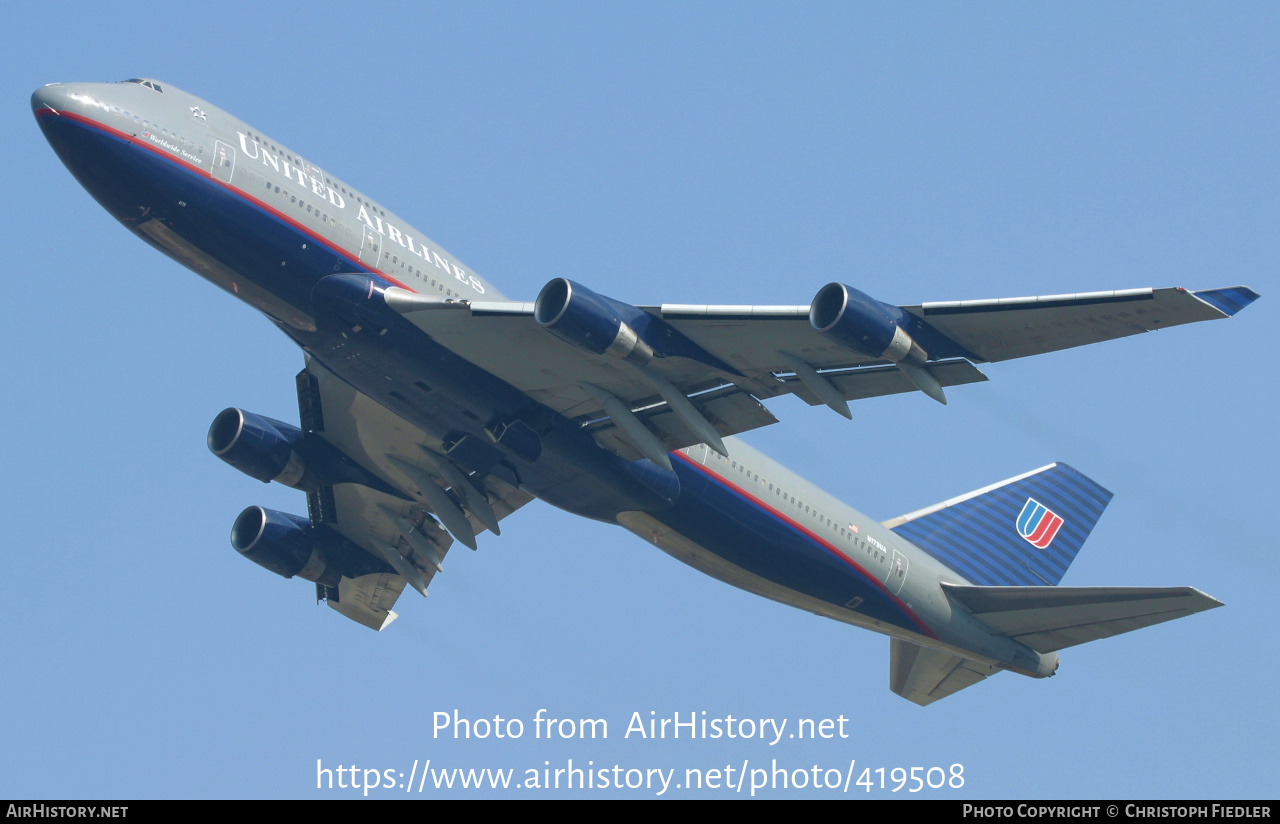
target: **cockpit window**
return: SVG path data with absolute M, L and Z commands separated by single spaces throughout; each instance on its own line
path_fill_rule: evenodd
M 152 89 L 163 94 L 163 90 L 159 83 L 141 78 L 131 78 L 123 82 L 131 83 L 135 83 Z

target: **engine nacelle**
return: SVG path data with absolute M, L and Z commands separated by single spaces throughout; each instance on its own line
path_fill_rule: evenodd
M 821 289 L 813 299 L 809 316 L 811 324 L 821 334 L 847 348 L 867 356 L 921 367 L 928 359 L 929 355 L 904 328 L 910 322 L 905 312 L 898 307 L 878 301 L 858 290 L 839 283 L 831 283 Z
M 228 408 L 219 414 L 210 426 L 207 441 L 210 450 L 221 459 L 248 475 L 265 483 L 276 481 L 291 487 L 302 488 L 307 466 L 296 447 L 304 439 L 304 433 L 298 428 L 282 422 L 236 408 Z
M 314 530 L 306 518 L 256 506 L 252 506 L 245 509 L 234 522 L 231 533 L 231 545 L 246 558 L 285 578 L 299 577 L 329 586 L 337 586 L 342 574 L 331 568 Z
M 336 587 L 343 576 L 354 578 L 369 574 L 397 572 L 389 563 L 374 557 L 325 524 L 312 526 L 307 518 L 251 505 L 239 515 L 233 525 L 231 535 L 232 546 L 245 557 L 285 578 L 299 577 L 330 587 Z
M 538 324 L 564 342 L 592 354 L 612 356 L 643 366 L 654 358 L 682 357 L 694 360 L 730 375 L 742 375 L 739 371 L 702 348 L 660 317 L 645 310 L 601 295 L 578 283 L 558 277 L 546 284 L 536 299 L 534 317 Z
M 642 364 L 648 363 L 654 356 L 653 350 L 624 318 L 619 310 L 620 304 L 568 279 L 557 278 L 544 285 L 535 302 L 534 318 L 539 325 L 560 339 L 580 349 L 599 355 L 605 354 Z M 635 313 L 644 311 L 631 307 Z
M 307 433 L 287 423 L 235 408 L 227 408 L 216 417 L 210 427 L 207 440 L 210 450 L 221 459 L 248 475 L 265 483 L 273 481 L 308 492 L 337 483 L 357 483 L 399 498 L 403 495 L 315 433 Z

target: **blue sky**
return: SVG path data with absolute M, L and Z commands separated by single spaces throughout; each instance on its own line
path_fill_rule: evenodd
M 402 772 L 430 758 L 433 768 L 612 768 L 883 768 L 964 765 L 965 787 L 924 792 L 937 797 L 1273 797 L 1277 742 L 1274 506 L 1278 185 L 1280 13 L 1270 5 L 394 4 L 230 4 L 24 7 L 7 12 L 2 58 L 9 300 L 4 327 L 6 602 L 0 732 L 10 754 L 0 789 L 8 797 L 349 797 L 352 791 L 316 791 L 316 763 Z M 282 580 L 238 558 L 226 540 L 233 518 L 248 503 L 304 512 L 301 493 L 257 484 L 214 459 L 203 444 L 207 423 L 229 404 L 291 420 L 300 353 L 262 318 L 125 233 L 67 174 L 33 123 L 26 98 L 43 82 L 155 76 L 216 103 L 383 202 L 514 298 L 531 299 L 546 280 L 564 275 L 631 303 L 802 303 L 834 279 L 896 304 L 1151 286 L 1251 286 L 1265 297 L 1236 318 L 988 368 L 990 383 L 951 390 L 945 409 L 919 395 L 861 402 L 851 422 L 794 400 L 770 402 L 781 423 L 747 439 L 871 516 L 884 519 L 1060 459 L 1086 472 L 1117 495 L 1063 585 L 1197 585 L 1226 608 L 1065 652 L 1059 675 L 1043 682 L 1005 673 L 925 709 L 888 692 L 888 640 L 722 586 L 621 531 L 532 504 L 472 553 L 454 552 L 427 599 L 403 597 L 400 621 L 378 636 L 312 604 L 310 584 Z M 708 718 L 849 718 L 844 740 L 649 740 L 623 736 L 630 718 L 706 712 Z M 433 738 L 434 712 L 523 720 L 519 740 Z M 541 708 L 556 718 L 605 718 L 607 740 L 535 740 L 532 720 Z M 808 788 L 766 792 L 772 797 L 842 796 Z M 579 794 L 652 797 L 646 789 Z M 678 798 L 737 793 L 671 790 Z

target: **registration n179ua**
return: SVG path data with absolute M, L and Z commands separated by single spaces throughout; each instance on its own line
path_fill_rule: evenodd
M 1221 606 L 1196 588 L 1057 587 L 1112 495 L 1069 465 L 1050 465 L 882 523 L 868 518 L 732 437 L 777 421 L 761 402 L 789 393 L 850 418 L 849 401 L 916 390 L 944 404 L 948 388 L 987 379 L 976 366 L 1234 314 L 1258 297 L 1246 286 L 1195 291 L 1167 288 L 894 306 L 840 283 L 827 284 L 806 305 L 631 305 L 564 278 L 552 279 L 531 302 L 513 300 L 382 205 L 248 124 L 162 81 L 135 79 L 120 83 L 52 84 L 33 93 L 35 119 L 63 163 L 102 206 L 138 237 L 260 311 L 302 348 L 306 365 L 297 377 L 298 425 L 233 407 L 213 420 L 207 444 L 218 457 L 259 481 L 283 483 L 306 492 L 307 517 L 251 506 L 234 521 L 230 542 L 244 556 L 281 576 L 305 578 L 335 612 L 378 631 L 396 618 L 392 608 L 406 586 L 425 595 L 455 541 L 475 550 L 485 531 L 497 536 L 503 519 L 535 497 L 577 515 L 620 525 L 679 560 L 736 587 L 891 637 L 891 690 L 916 703 L 929 704 L 1004 669 L 1037 678 L 1054 674 L 1060 649 Z

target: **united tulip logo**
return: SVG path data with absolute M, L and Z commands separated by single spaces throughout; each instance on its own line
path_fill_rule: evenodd
M 1017 520 L 1017 528 L 1020 535 L 1038 549 L 1045 549 L 1053 541 L 1064 522 L 1061 517 L 1034 499 L 1028 498 Z

